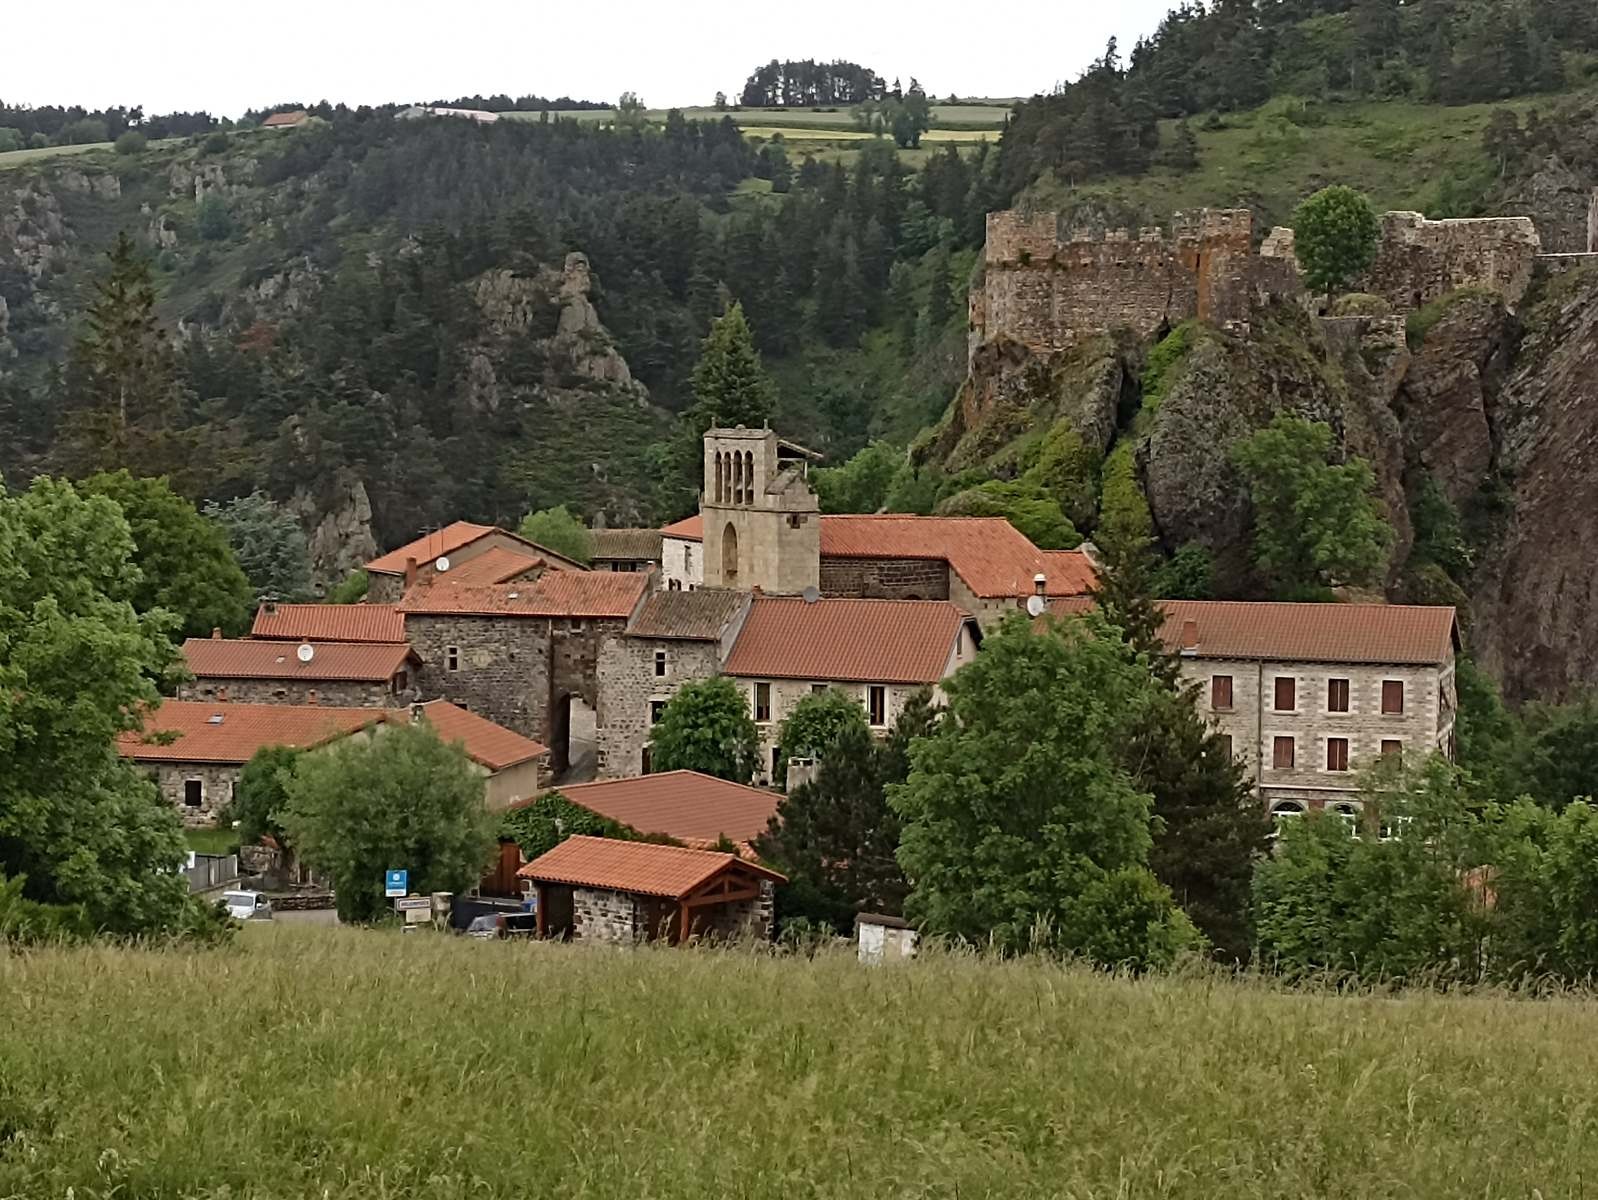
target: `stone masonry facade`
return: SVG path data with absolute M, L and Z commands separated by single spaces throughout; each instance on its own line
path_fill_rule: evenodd
M 573 938 L 584 941 L 628 945 L 646 940 L 651 922 L 677 919 L 658 911 L 669 905 L 669 901 L 650 903 L 647 899 L 614 890 L 577 887 L 573 889 Z M 693 936 L 721 939 L 771 939 L 774 921 L 774 886 L 769 880 L 761 880 L 759 897 L 723 904 L 706 906 L 694 915 Z
M 204 828 L 218 825 L 227 806 L 231 802 L 233 791 L 242 770 L 242 764 L 192 763 L 160 763 L 145 769 L 155 781 L 163 798 L 177 811 L 186 828 Z
M 401 692 L 391 684 L 344 681 L 322 681 L 318 682 L 200 677 L 179 687 L 177 698 L 181 700 L 304 705 L 311 704 L 338 707 L 401 707 L 419 697 L 419 691 L 411 685 Z
M 950 598 L 949 568 L 944 560 L 840 558 L 823 556 L 820 562 L 820 591 L 826 597 L 946 600 Z
M 635 897 L 628 893 L 609 890 L 578 887 L 573 890 L 573 936 L 576 940 L 629 945 L 640 939 L 643 932 L 643 922 Z
M 597 669 L 599 703 L 597 707 L 598 772 L 601 778 L 627 777 L 644 773 L 644 751 L 648 744 L 656 708 L 670 700 L 685 683 L 718 675 L 725 654 L 718 642 L 629 636 L 609 639 L 599 650 Z M 663 655 L 664 675 L 657 674 L 657 655 Z
M 1242 763 L 1268 808 L 1310 809 L 1336 803 L 1357 804 L 1357 775 L 1389 747 L 1403 755 L 1422 756 L 1437 748 L 1452 753 L 1456 690 L 1453 666 L 1384 666 L 1291 662 L 1267 662 L 1188 657 L 1182 660 L 1183 677 L 1199 686 L 1199 710 L 1231 741 L 1232 753 Z M 1402 713 L 1383 712 L 1383 684 L 1402 685 Z M 1278 679 L 1292 680 L 1292 708 L 1276 708 Z M 1292 766 L 1276 766 L 1277 739 L 1291 739 Z M 1329 755 L 1331 738 L 1346 743 L 1346 767 L 1340 770 Z M 1333 711 L 1345 698 L 1333 694 L 1346 686 L 1346 711 Z

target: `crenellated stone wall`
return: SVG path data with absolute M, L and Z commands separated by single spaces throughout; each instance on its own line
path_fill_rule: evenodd
M 1431 221 L 1414 212 L 1389 212 L 1382 216 L 1382 233 L 1377 256 L 1368 274 L 1351 289 L 1383 296 L 1399 313 L 1416 309 L 1462 288 L 1481 288 L 1499 293 L 1508 309 L 1514 312 L 1531 284 L 1542 245 L 1534 223 L 1527 216 Z

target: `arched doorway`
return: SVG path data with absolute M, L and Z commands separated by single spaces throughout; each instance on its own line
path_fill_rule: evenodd
M 581 695 L 565 694 L 555 704 L 551 723 L 550 764 L 554 783 L 575 783 L 593 779 L 597 773 L 597 723 L 595 710 L 589 706 Z
M 724 529 L 722 541 L 722 583 L 731 587 L 737 583 L 739 572 L 739 558 L 738 535 L 735 527 L 730 521 Z

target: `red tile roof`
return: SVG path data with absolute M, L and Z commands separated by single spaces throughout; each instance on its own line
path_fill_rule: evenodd
M 823 515 L 820 535 L 821 557 L 943 559 L 975 595 L 982 598 L 1016 597 L 1033 594 L 1035 576 L 1041 572 L 1047 579 L 1047 596 L 1066 596 L 1081 592 L 1085 555 L 1066 571 L 1052 553 L 1039 550 L 1006 519 L 997 517 L 930 517 L 891 514 L 885 515 Z
M 756 596 L 724 669 L 728 675 L 750 678 L 779 678 L 886 683 L 935 684 L 943 678 L 955 647 L 956 635 L 971 618 L 950 602 L 861 599 L 824 599 L 809 603 L 800 598 Z
M 141 762 L 204 762 L 242 764 L 265 746 L 284 746 L 302 749 L 321 745 L 386 719 L 382 709 L 167 700 L 145 718 L 145 732 L 124 733 L 118 737 L 118 753 Z M 178 735 L 162 744 L 144 739 L 163 732 Z
M 399 643 L 405 641 L 403 616 L 393 605 L 361 604 L 290 604 L 262 605 L 256 615 L 250 636 L 259 639 L 277 639 L 301 641 L 378 642 Z
M 293 642 L 278 640 L 191 638 L 184 643 L 183 651 L 191 672 L 198 678 L 265 679 L 324 681 L 386 682 L 416 657 L 405 643 Z M 312 658 L 303 663 L 299 656 L 302 645 L 312 646 Z
M 673 846 L 580 836 L 569 838 L 520 869 L 517 875 L 540 882 L 562 884 L 682 899 L 730 868 L 737 868 L 773 882 L 785 882 L 785 876 L 727 854 Z
M 305 122 L 308 118 L 307 110 L 288 110 L 275 113 L 263 119 L 261 123 L 262 127 L 275 127 L 296 125 Z
M 463 586 L 487 586 L 511 581 L 536 568 L 554 566 L 550 561 L 530 550 L 492 547 L 467 560 L 452 566 L 450 570 L 436 575 L 432 582 Z
M 432 580 L 412 587 L 401 601 L 399 609 L 408 614 L 591 618 L 628 618 L 649 588 L 649 576 L 643 573 L 570 571 L 549 571 L 533 581 L 485 586 L 444 585 Z
M 665 537 L 693 541 L 703 541 L 703 528 L 701 515 L 696 514 L 663 527 L 660 532 Z
M 438 557 L 454 554 L 462 547 L 493 531 L 495 527 L 459 521 L 417 539 L 368 562 L 365 568 L 369 573 L 404 574 L 408 559 L 414 559 L 418 565 L 434 562 Z
M 541 756 L 548 752 L 546 746 L 444 700 L 434 700 L 420 706 L 427 721 L 446 743 L 461 743 L 469 758 L 496 772 Z M 401 723 L 410 718 L 410 709 L 391 711 L 390 720 Z
M 1041 553 L 1045 563 L 1043 570 L 1048 580 L 1047 596 L 1087 595 L 1098 582 L 1097 571 L 1088 555 L 1083 550 L 1060 551 L 1044 549 Z
M 1447 662 L 1457 643 L 1456 615 L 1453 607 L 1322 603 L 1270 603 L 1211 601 L 1161 601 L 1166 617 L 1160 635 L 1170 650 L 1181 650 L 1190 635 L 1196 636 L 1195 655 L 1204 658 L 1394 665 L 1432 665 Z M 1058 616 L 1079 613 L 1092 606 L 1090 602 L 1067 600 L 1049 606 Z
M 776 813 L 778 797 L 775 793 L 687 770 L 679 770 L 635 777 L 562 786 L 557 791 L 573 803 L 644 834 L 660 834 L 685 842 L 715 843 L 722 835 L 736 843 L 748 843 L 765 831 L 770 818 Z

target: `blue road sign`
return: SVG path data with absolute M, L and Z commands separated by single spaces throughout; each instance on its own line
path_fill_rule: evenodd
M 385 872 L 385 897 L 402 897 L 408 894 L 408 870 L 389 870 Z

